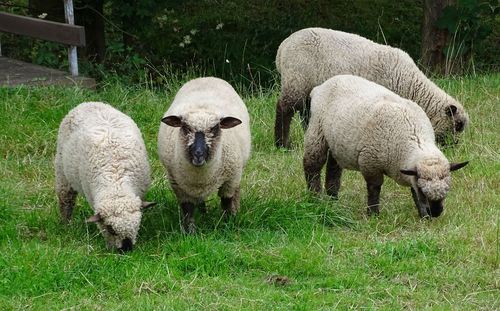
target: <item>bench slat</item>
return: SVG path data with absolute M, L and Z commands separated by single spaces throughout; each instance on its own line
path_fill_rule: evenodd
M 85 46 L 85 29 L 81 26 L 72 25 L 50 21 L 2 12 L 0 12 L 0 31 L 29 36 L 36 38 L 80 47 Z

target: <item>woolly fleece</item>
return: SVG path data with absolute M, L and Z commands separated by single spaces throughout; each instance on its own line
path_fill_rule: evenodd
M 250 156 L 251 139 L 248 112 L 246 106 L 230 84 L 223 80 L 212 77 L 193 79 L 183 85 L 176 95 L 164 117 L 173 115 L 182 117 L 183 121 L 191 127 L 194 131 L 207 132 L 219 123 L 221 118 L 230 116 L 242 120 L 241 124 L 229 129 L 222 129 L 219 136 L 207 135 L 206 142 L 210 147 L 210 160 L 202 167 L 193 166 L 187 155 L 187 151 L 194 139 L 194 135 L 190 136 L 186 142 L 182 137 L 181 129 L 161 123 L 158 138 L 159 157 L 168 172 L 168 176 L 179 202 L 201 203 L 212 193 L 218 190 L 221 197 L 232 197 L 239 188 L 243 170 Z
M 72 200 L 71 195 L 75 191 L 84 195 L 96 214 L 100 214 L 102 221 L 96 222 L 106 239 L 109 247 L 121 248 L 123 239 L 129 238 L 135 244 L 142 214 L 141 208 L 142 198 L 150 183 L 150 170 L 145 147 L 140 131 L 132 119 L 109 105 L 99 102 L 87 102 L 79 105 L 67 114 L 60 125 L 57 143 L 57 151 L 55 160 L 56 182 L 56 189 L 60 199 L 62 216 L 67 218 L 71 217 L 72 206 L 63 206 L 67 202 Z M 114 234 L 108 230 L 109 226 L 114 230 Z
M 357 35 L 323 28 L 307 28 L 294 33 L 284 40 L 279 47 L 276 58 L 276 66 L 281 75 L 281 98 L 289 100 L 295 111 L 300 110 L 304 104 L 311 90 L 333 76 L 343 74 L 357 75 L 381 85 L 401 96 L 415 102 L 422 107 L 430 119 L 436 135 L 440 138 L 447 134 L 462 131 L 468 123 L 469 118 L 462 105 L 438 87 L 421 72 L 408 54 L 399 49 L 379 44 Z M 452 104 L 458 109 L 451 117 L 447 114 Z
M 328 150 L 341 168 L 360 171 L 367 178 L 380 178 L 387 175 L 403 186 L 410 186 L 416 189 L 421 188 L 426 197 L 431 200 L 443 200 L 451 185 L 449 162 L 435 144 L 434 133 L 430 122 L 423 110 L 410 100 L 404 99 L 383 87 L 360 77 L 348 75 L 340 75 L 332 78 L 314 89 L 311 94 L 311 120 L 305 135 L 305 144 L 304 167 L 310 167 L 318 159 L 325 159 Z M 400 169 L 417 171 L 418 178 L 402 174 Z

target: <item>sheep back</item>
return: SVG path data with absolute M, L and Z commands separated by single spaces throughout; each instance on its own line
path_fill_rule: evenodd
M 279 47 L 276 58 L 276 65 L 281 75 L 282 98 L 292 98 L 296 110 L 300 110 L 300 106 L 305 102 L 311 90 L 331 77 L 344 74 L 357 75 L 381 85 L 403 97 L 412 100 L 422 107 L 430 119 L 438 138 L 443 139 L 445 134 L 463 131 L 468 122 L 468 116 L 461 104 L 438 87 L 421 72 L 408 54 L 399 49 L 379 44 L 357 35 L 323 28 L 307 28 L 294 33 L 284 40 Z M 457 110 L 450 117 L 450 110 L 453 105 Z
M 79 105 L 68 113 L 60 125 L 57 143 L 56 170 L 58 174 L 63 174 L 65 178 L 77 192 L 84 194 L 94 209 L 94 199 L 103 191 L 123 185 L 133 194 L 142 198 L 150 183 L 150 170 L 147 158 L 146 150 L 142 136 L 137 126 L 131 118 L 107 104 L 96 102 L 87 102 Z
M 424 111 L 416 104 L 395 94 L 387 89 L 377 84 L 356 76 L 346 75 L 340 75 L 332 78 L 314 89 L 311 94 L 311 121 L 306 134 L 306 139 L 319 135 L 324 137 L 332 154 L 340 166 L 344 168 L 361 171 L 365 174 L 378 173 L 384 173 L 403 185 L 409 185 L 409 178 L 401 175 L 399 170 L 406 165 L 416 149 L 424 148 L 426 152 L 441 154 L 434 143 L 434 133 L 431 124 Z

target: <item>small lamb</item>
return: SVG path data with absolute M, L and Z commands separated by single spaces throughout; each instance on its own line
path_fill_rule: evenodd
M 107 241 L 108 248 L 115 247 L 121 251 L 130 251 L 135 243 L 140 225 L 142 210 L 156 204 L 149 202 L 143 202 L 142 198 L 150 183 L 150 170 L 145 147 L 140 131 L 132 119 L 109 105 L 99 102 L 86 102 L 77 106 L 68 113 L 60 124 L 57 142 L 57 151 L 55 159 L 56 190 L 62 219 L 67 223 L 71 219 L 77 193 L 83 194 L 95 212 L 87 221 L 96 223 Z
M 412 195 L 420 217 L 437 217 L 443 212 L 443 201 L 451 185 L 450 172 L 465 166 L 468 162 L 450 164 L 435 144 L 435 138 L 432 126 L 424 111 L 414 102 L 400 97 L 382 86 L 359 77 L 348 75 L 340 75 L 329 79 L 311 92 L 311 120 L 305 135 L 305 150 L 303 165 L 308 188 L 315 192 L 321 192 L 320 177 L 322 167 L 327 162 L 325 186 L 327 194 L 336 197 L 339 191 L 342 168 L 360 171 L 366 181 L 368 193 L 368 214 L 379 213 L 379 195 L 385 174 L 401 185 L 411 187 Z
M 250 156 L 251 138 L 249 124 L 249 116 L 246 106 L 230 84 L 223 80 L 212 77 L 205 77 L 192 80 L 183 85 L 176 95 L 171 105 L 161 121 L 158 138 L 159 157 L 167 171 L 169 180 L 182 210 L 182 222 L 184 231 L 188 233 L 195 233 L 194 212 L 196 204 L 204 208 L 204 201 L 208 196 L 216 191 L 221 199 L 221 205 L 225 215 L 235 215 L 240 205 L 240 182 L 244 168 Z
M 311 90 L 333 76 L 343 74 L 357 75 L 381 85 L 401 96 L 417 103 L 426 113 L 430 119 L 439 143 L 444 143 L 446 136 L 463 131 L 468 123 L 468 116 L 461 104 L 438 87 L 421 72 L 408 54 L 399 49 L 379 44 L 357 35 L 323 28 L 307 28 L 294 33 L 284 40 L 279 47 L 276 57 L 276 66 L 281 75 L 281 94 L 277 103 L 275 126 L 275 142 L 278 147 L 289 147 L 289 131 L 291 119 L 297 110 L 300 114 L 305 128 L 309 119 L 309 106 L 308 97 Z

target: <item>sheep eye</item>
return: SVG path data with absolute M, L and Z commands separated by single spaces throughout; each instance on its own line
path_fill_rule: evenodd
M 217 125 L 215 126 L 210 129 L 210 133 L 215 136 L 219 133 L 220 129 L 220 127 L 221 126 Z
M 191 129 L 187 126 L 182 126 L 181 129 L 183 133 L 184 134 L 186 135 L 190 133 L 191 131 Z
M 115 231 L 111 225 L 107 225 L 106 228 L 108 232 L 112 235 L 117 235 Z

